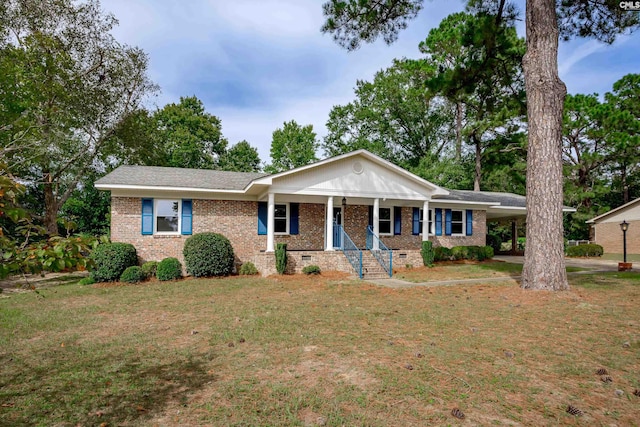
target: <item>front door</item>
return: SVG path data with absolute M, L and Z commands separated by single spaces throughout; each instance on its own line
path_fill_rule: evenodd
M 342 207 L 333 207 L 333 225 L 334 223 L 333 232 L 334 232 L 333 239 L 334 248 L 342 248 L 342 234 L 340 231 L 340 227 L 336 227 L 342 225 Z

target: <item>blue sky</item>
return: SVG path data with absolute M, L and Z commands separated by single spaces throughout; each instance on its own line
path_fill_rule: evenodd
M 387 46 L 381 41 L 365 46 L 354 52 L 347 52 L 334 43 L 330 35 L 322 35 L 320 28 L 324 21 L 321 8 L 323 0 L 102 0 L 103 9 L 114 14 L 121 23 L 113 32 L 120 42 L 141 47 L 150 56 L 150 76 L 162 88 L 159 96 L 149 102 L 152 107 L 178 101 L 180 96 L 195 95 L 202 100 L 208 112 L 221 118 L 223 135 L 233 144 L 244 139 L 257 148 L 263 161 L 268 161 L 272 132 L 293 118 L 301 125 L 312 124 L 320 139 L 326 134 L 325 124 L 332 106 L 345 104 L 354 99 L 353 89 L 357 80 L 371 80 L 376 71 L 389 67 L 393 58 L 419 58 L 418 43 L 448 14 L 464 9 L 464 1 L 427 1 L 423 10 L 393 45 Z M 560 74 L 570 93 L 604 93 L 611 90 L 612 84 L 626 74 L 640 71 L 640 31 L 628 36 L 623 36 L 612 45 L 581 39 L 561 44 L 559 55 Z M 524 22 L 518 24 L 519 33 L 524 37 Z

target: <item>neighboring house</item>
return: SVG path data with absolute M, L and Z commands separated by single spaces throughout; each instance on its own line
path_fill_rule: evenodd
M 629 224 L 627 232 L 627 250 L 628 254 L 640 254 L 640 197 L 606 213 L 591 219 L 586 222 L 592 224 L 593 240 L 603 247 L 605 253 L 618 254 L 623 254 L 623 234 L 620 225 L 624 220 Z
M 365 150 L 359 150 L 288 171 L 271 175 L 248 173 L 141 166 L 121 166 L 96 182 L 96 188 L 111 191 L 111 240 L 134 244 L 142 260 L 158 260 L 171 256 L 181 260 L 184 241 L 193 233 L 214 232 L 223 234 L 231 241 L 239 264 L 252 261 L 263 274 L 275 273 L 274 249 L 277 243 L 286 243 L 289 254 L 289 270 L 299 272 L 305 265 L 316 264 L 323 270 L 342 270 L 370 277 L 387 275 L 392 265 L 422 265 L 421 242 L 429 239 L 436 246 L 485 245 L 488 220 L 525 218 L 525 197 L 507 193 L 479 192 L 448 190 L 431 183 Z

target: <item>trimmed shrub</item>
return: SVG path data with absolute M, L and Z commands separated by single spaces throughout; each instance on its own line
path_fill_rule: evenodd
M 155 277 L 158 264 L 158 262 L 156 261 L 146 261 L 141 267 L 143 273 L 145 274 L 146 278 L 148 278 Z
M 145 280 L 146 276 L 143 271 L 141 267 L 137 266 L 132 266 L 125 269 L 125 270 L 120 277 L 120 282 L 134 283 L 138 283 Z
M 127 243 L 104 243 L 97 246 L 92 252 L 90 256 L 94 263 L 93 271 L 91 273 L 91 277 L 97 282 L 115 281 L 118 280 L 126 268 L 137 265 L 137 254 L 134 246 Z
M 276 262 L 276 269 L 279 274 L 284 274 L 286 270 L 287 264 L 287 244 L 281 243 L 277 243 L 275 252 Z
M 444 247 L 435 247 L 434 250 L 434 261 L 448 261 L 452 259 L 452 256 L 451 249 Z
M 494 257 L 495 251 L 494 253 L 494 248 L 491 246 L 485 246 L 483 247 L 484 251 L 484 259 L 491 259 Z
M 434 255 L 433 245 L 431 241 L 423 241 L 422 243 L 421 254 L 423 261 L 423 265 L 428 267 L 432 267 L 433 266 L 434 258 L 435 253 Z
M 217 233 L 207 232 L 193 235 L 186 240 L 184 245 L 183 252 L 187 272 L 195 277 L 220 276 L 225 276 L 232 273 L 234 265 L 234 252 L 230 241 L 224 236 Z
M 302 270 L 303 273 L 307 275 L 319 275 L 321 272 L 320 267 L 316 265 L 307 265 L 309 266 L 305 266 Z
M 259 273 L 255 265 L 251 262 L 246 262 L 242 264 L 242 265 L 239 272 L 240 275 L 256 275 Z
M 161 281 L 166 281 L 178 279 L 182 277 L 182 266 L 178 259 L 171 257 L 164 259 L 158 263 L 156 273 L 156 277 Z
M 566 251 L 566 255 L 570 257 L 599 257 L 603 255 L 603 246 L 596 244 L 585 244 L 581 245 L 568 247 Z
M 82 286 L 89 285 L 96 283 L 94 279 L 91 277 L 84 277 L 86 278 L 82 278 L 78 283 L 80 285 L 84 285 Z
M 469 255 L 468 247 L 466 246 L 455 246 L 451 248 L 451 258 L 454 260 L 459 260 L 468 259 Z
M 502 243 L 502 239 L 499 235 L 495 234 L 487 234 L 486 238 L 486 242 L 487 246 L 492 248 L 494 252 L 500 252 Z

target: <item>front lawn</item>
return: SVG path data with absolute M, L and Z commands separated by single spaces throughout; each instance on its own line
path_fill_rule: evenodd
M 122 286 L 94 286 L 65 285 L 27 293 L 0 294 L 0 425 L 128 425 L 210 425 L 214 426 L 339 425 L 391 426 L 460 424 L 450 413 L 458 407 L 470 425 L 636 425 L 640 416 L 640 398 L 631 393 L 640 387 L 640 310 L 640 273 L 613 273 L 571 277 L 572 291 L 560 293 L 524 291 L 512 284 L 457 285 L 452 287 L 391 289 L 339 277 L 308 277 L 204 279 Z M 565 412 L 569 404 L 585 412 L 580 419 Z M 603 381 L 595 370 L 605 368 L 612 381 Z
M 517 277 L 521 275 L 523 265 L 521 264 L 498 261 L 487 260 L 482 262 L 470 261 L 463 261 L 441 262 L 436 263 L 434 267 L 430 268 L 422 266 L 418 267 L 402 268 L 398 268 L 395 272 L 394 277 L 403 280 L 416 283 L 451 280 L 483 278 L 506 277 Z M 582 271 L 586 269 L 575 267 L 567 267 L 567 272 Z

